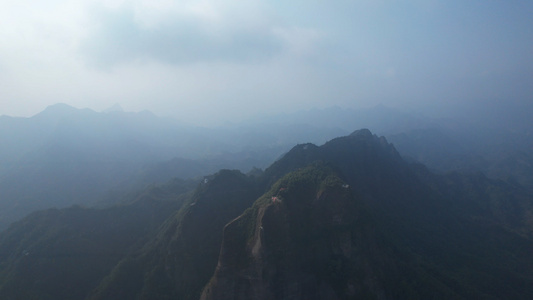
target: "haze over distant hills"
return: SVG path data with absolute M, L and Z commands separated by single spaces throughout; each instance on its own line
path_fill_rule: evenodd
M 151 112 L 130 113 L 122 111 L 116 106 L 106 112 L 100 113 L 87 109 L 77 109 L 64 104 L 57 104 L 30 118 L 15 118 L 4 116 L 0 117 L 0 142 L 4 145 L 0 150 L 0 228 L 5 228 L 9 223 L 34 210 L 57 206 L 61 207 L 73 204 L 89 204 L 100 200 L 111 189 L 127 190 L 135 186 L 140 188 L 149 183 L 166 181 L 173 177 L 189 178 L 211 173 L 223 168 L 238 168 L 246 172 L 254 167 L 264 167 L 289 148 L 298 137 L 304 140 L 321 141 L 335 135 L 339 131 L 326 128 L 317 128 L 306 125 L 283 128 L 258 125 L 252 128 L 232 127 L 212 129 L 186 125 L 172 119 L 155 117 Z
M 164 182 L 173 177 L 188 178 L 209 174 L 223 168 L 236 168 L 246 172 L 255 167 L 264 168 L 297 143 L 311 142 L 319 145 L 336 136 L 344 135 L 356 128 L 367 127 L 388 138 L 406 158 L 425 163 L 434 170 L 447 171 L 456 170 L 483 171 L 489 176 L 514 180 L 529 187 L 533 186 L 533 178 L 528 170 L 533 165 L 530 121 L 513 119 L 503 113 L 502 122 L 494 123 L 490 117 L 498 117 L 496 109 L 482 112 L 478 115 L 471 111 L 459 112 L 457 117 L 433 118 L 389 108 L 382 105 L 367 109 L 352 110 L 336 107 L 273 115 L 257 116 L 250 120 L 214 128 L 205 128 L 188 125 L 172 119 L 158 117 L 147 111 L 135 113 L 125 112 L 117 105 L 104 112 L 96 112 L 89 109 L 77 109 L 64 104 L 57 104 L 30 118 L 0 117 L 0 203 L 0 228 L 34 210 L 76 204 L 90 204 L 109 200 L 109 191 L 127 191 L 133 188 L 140 189 L 149 183 Z
M 533 299 L 533 1 L 266 1 L 75 0 L 0 1 L 0 300 L 198 300 L 277 299 L 290 300 Z
M 31 299 L 331 299 L 434 299 L 530 299 L 533 295 L 533 199 L 531 191 L 513 183 L 490 179 L 482 174 L 463 174 L 456 172 L 443 175 L 434 174 L 422 165 L 405 161 L 391 143 L 363 128 L 347 136 L 335 138 L 320 146 L 308 143 L 297 145 L 262 172 L 258 170 L 246 175 L 237 170 L 222 170 L 195 183 L 177 179 L 133 195 L 120 205 L 101 209 L 75 207 L 37 212 L 14 224 L 0 235 L 0 297 Z

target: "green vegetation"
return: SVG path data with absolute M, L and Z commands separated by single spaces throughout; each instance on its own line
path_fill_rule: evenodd
M 237 299 L 268 299 L 272 298 L 305 299 L 335 298 L 340 299 L 365 298 L 420 299 L 496 299 L 507 298 L 526 299 L 533 296 L 533 256 L 533 242 L 529 235 L 532 198 L 526 191 L 479 176 L 451 174 L 447 175 L 434 175 L 418 165 L 411 166 L 403 162 L 394 150 L 367 132 L 361 132 L 350 137 L 336 139 L 317 149 L 311 149 L 317 155 L 305 163 L 280 161 L 264 173 L 271 173 L 290 165 L 300 169 L 286 175 L 273 185 L 271 189 L 238 219 L 228 225 L 231 230 L 226 231 L 218 269 L 204 292 L 203 299 L 217 299 L 222 295 Z M 235 252 L 246 260 L 234 260 L 230 254 Z M 304 149 L 299 146 L 294 150 L 301 154 Z M 253 291 L 262 291 L 260 297 Z
M 155 299 L 177 298 L 182 299 L 197 299 L 203 286 L 207 283 L 217 263 L 224 225 L 236 217 L 252 203 L 258 196 L 256 185 L 254 180 L 237 171 L 223 170 L 207 178 L 194 192 L 181 209 L 165 221 L 154 238 L 147 242 L 144 247 L 137 252 L 124 258 L 106 278 L 91 297 L 91 299 Z
M 83 299 L 122 258 L 141 245 L 154 234 L 159 225 L 174 211 L 180 207 L 184 198 L 172 193 L 180 188 L 166 186 L 159 189 L 152 189 L 141 195 L 131 203 L 106 209 L 90 209 L 77 206 L 61 210 L 53 209 L 35 213 L 14 224 L 0 236 L 0 299 Z
M 164 185 L 154 185 L 117 205 L 100 209 L 76 207 L 38 212 L 15 224 L 0 235 L 0 299 L 218 299 L 226 296 L 233 299 L 527 299 L 533 298 L 533 196 L 521 186 L 489 179 L 481 174 L 459 174 L 435 175 L 420 165 L 405 163 L 391 144 L 362 129 L 349 136 L 335 139 L 319 147 L 309 144 L 299 145 L 266 170 L 246 175 L 234 170 L 223 170 L 194 183 L 177 180 Z

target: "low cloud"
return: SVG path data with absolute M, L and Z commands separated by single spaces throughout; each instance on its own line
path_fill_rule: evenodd
M 214 7 L 204 5 L 190 8 L 187 13 L 167 13 L 158 20 L 152 15 L 144 15 L 137 13 L 136 9 L 130 6 L 123 6 L 114 9 L 108 8 L 101 8 L 93 12 L 94 24 L 88 35 L 81 43 L 81 51 L 86 59 L 97 66 L 106 68 L 117 64 L 135 61 L 154 61 L 166 64 L 173 64 L 177 65 L 201 62 L 253 62 L 266 60 L 278 55 L 293 45 L 294 41 L 288 40 L 287 30 L 280 29 L 276 24 L 269 23 L 264 20 L 251 20 L 240 16 L 228 15 L 223 11 L 217 11 Z

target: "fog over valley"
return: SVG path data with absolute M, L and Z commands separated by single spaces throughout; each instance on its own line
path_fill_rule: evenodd
M 533 299 L 533 76 L 533 1 L 331 1 L 327 2 L 143 0 L 48 0 L 39 2 L 23 0 L 0 2 L 0 299 L 68 300 L 190 299 L 287 299 Z

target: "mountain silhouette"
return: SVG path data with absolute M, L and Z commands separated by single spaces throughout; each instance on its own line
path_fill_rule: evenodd
M 7 298 L 50 299 L 418 299 L 530 299 L 533 295 L 533 198 L 528 190 L 519 185 L 491 179 L 480 173 L 470 174 L 457 173 L 435 174 L 420 164 L 406 162 L 387 140 L 363 129 L 320 145 L 298 144 L 263 172 L 257 170 L 247 175 L 235 170 L 223 170 L 204 178 L 193 188 L 184 183 L 170 183 L 174 188 L 155 187 L 146 192 L 150 203 L 166 203 L 163 210 L 146 231 L 139 232 L 136 221 L 154 213 L 146 209 L 136 210 L 138 201 L 95 211 L 77 208 L 47 211 L 30 215 L 0 235 L 0 294 Z M 31 271 L 45 270 L 69 270 L 69 280 L 84 282 L 76 293 L 63 289 L 64 276 L 50 277 L 44 285 Z M 94 245 L 61 260 L 57 245 L 86 245 Z M 70 271 L 89 258 L 102 268 L 91 273 Z M 119 229 L 92 231 L 93 222 Z M 115 242 L 123 240 L 120 234 L 128 234 L 128 242 L 117 248 Z M 115 252 L 98 252 L 97 249 L 119 249 Z M 137 213 L 124 215 L 122 211 L 130 209 Z M 109 221 L 102 221 L 98 214 L 107 215 Z M 66 228 L 73 228 L 70 234 L 62 234 Z M 116 218 L 125 222 L 107 223 Z M 32 253 L 48 253 L 34 258 Z M 84 226 L 74 225 L 82 219 Z

